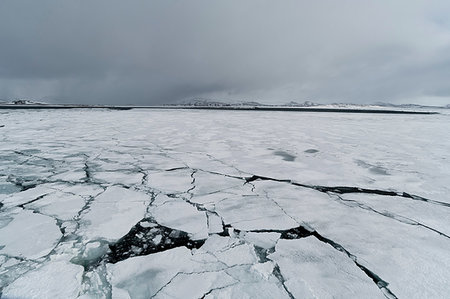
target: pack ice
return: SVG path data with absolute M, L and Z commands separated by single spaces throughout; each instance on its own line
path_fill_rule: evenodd
M 404 115 L 238 111 L 152 110 L 1 110 L 0 116 L 0 298 L 448 298 L 450 291 L 450 114 L 428 115 Z

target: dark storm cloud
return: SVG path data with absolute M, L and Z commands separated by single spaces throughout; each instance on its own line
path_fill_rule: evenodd
M 0 98 L 27 97 L 65 102 L 126 104 L 155 104 L 173 102 L 193 97 L 207 97 L 236 100 L 242 99 L 276 102 L 311 100 L 321 102 L 372 102 L 376 101 L 438 103 L 445 103 L 450 97 L 448 82 L 450 71 L 450 4 L 446 1 L 405 0 L 393 1 L 326 0 L 318 1 L 209 1 L 179 1 L 171 0 L 149 1 L 89 1 L 43 0 L 39 1 L 3 0 L 0 5 Z

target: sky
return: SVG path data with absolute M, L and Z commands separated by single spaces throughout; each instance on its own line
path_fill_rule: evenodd
M 28 98 L 53 103 L 105 104 L 124 105 L 153 105 L 181 102 L 195 97 L 226 101 L 258 101 L 262 103 L 282 104 L 290 101 L 326 103 L 367 103 L 381 102 L 438 105 L 450 104 L 450 0 L 284 0 L 278 1 L 270 0 L 132 0 L 128 1 L 110 0 L 0 0 L 0 99 Z

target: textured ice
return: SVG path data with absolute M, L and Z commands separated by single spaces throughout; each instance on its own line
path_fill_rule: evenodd
M 38 211 L 43 214 L 53 216 L 59 219 L 64 220 L 71 220 L 77 216 L 79 210 L 81 210 L 85 204 L 85 200 L 80 196 L 66 193 L 58 192 L 53 192 L 32 203 L 26 205 L 26 209 L 32 209 Z
M 148 175 L 148 185 L 152 188 L 165 193 L 184 193 L 190 190 L 193 186 L 192 187 L 193 178 L 191 177 L 192 173 L 191 171 L 184 169 L 179 169 L 171 171 L 163 172 L 150 172 Z
M 434 205 L 421 201 L 395 196 L 386 196 L 362 194 L 347 194 L 340 196 L 345 200 L 353 201 L 357 203 L 375 210 L 390 217 L 409 223 L 427 226 L 432 229 L 450 236 L 450 208 L 446 209 L 438 205 Z
M 229 224 L 238 229 L 245 230 L 251 230 L 272 229 L 279 230 L 292 228 L 298 226 L 298 223 L 296 222 L 274 203 L 265 197 L 259 196 L 248 196 L 246 197 L 233 197 L 225 199 L 215 205 L 215 209 L 219 215 L 223 217 L 225 223 Z
M 238 188 L 245 183 L 241 179 L 226 177 L 222 175 L 214 175 L 210 173 L 204 172 L 199 171 L 194 174 L 195 184 L 195 189 L 192 190 L 195 195 L 200 195 L 209 194 L 213 192 L 226 191 L 230 189 Z
M 143 218 L 146 212 L 146 206 L 150 200 L 149 196 L 145 194 L 127 189 L 113 186 L 108 188 L 105 192 L 97 196 L 95 200 L 90 207 L 82 217 L 81 221 L 82 225 L 79 233 L 84 236 L 87 240 L 94 239 L 101 239 L 109 241 L 115 241 L 127 233 L 139 220 Z
M 158 206 L 152 207 L 148 211 L 158 223 L 173 229 L 184 231 L 190 234 L 193 240 L 204 239 L 208 237 L 208 233 L 206 213 L 202 211 L 198 211 L 194 206 L 181 199 L 176 198 L 165 202 Z
M 16 214 L 11 215 L 12 219 L 6 226 L 0 228 L 0 254 L 5 254 L 11 256 L 21 257 L 29 259 L 36 259 L 49 254 L 58 242 L 62 235 L 56 223 L 55 219 L 44 215 L 34 213 L 30 211 L 21 211 Z M 0 215 L 0 217 L 4 217 L 4 215 Z
M 384 298 L 383 293 L 374 285 L 372 280 L 368 277 L 342 252 L 336 251 L 332 246 L 323 243 L 313 237 L 307 237 L 307 238 L 295 240 L 280 240 L 277 245 L 273 254 L 268 256 L 279 265 L 282 274 L 285 279 L 285 284 L 294 297 L 299 298 Z
M 254 245 L 265 249 L 269 249 L 275 247 L 279 239 L 281 234 L 279 233 L 274 232 L 264 233 L 257 233 L 249 232 L 242 235 L 243 239 L 247 242 Z
M 35 299 L 50 298 L 76 298 L 81 290 L 81 284 L 83 271 L 83 267 L 63 261 L 56 261 L 54 262 L 50 262 L 35 270 L 30 271 L 16 280 L 4 289 L 2 298 L 31 298 Z
M 188 273 L 182 273 L 173 278 L 168 286 L 162 289 L 154 298 L 201 298 L 213 289 L 220 289 L 239 282 L 233 278 L 224 271 L 221 272 Z
M 275 183 L 263 183 L 270 192 L 279 194 L 280 199 L 276 201 L 298 221 L 304 222 L 317 231 L 323 236 L 339 244 L 356 257 L 358 261 L 389 283 L 389 287 L 395 295 L 402 297 L 426 296 L 426 294 L 437 294 L 450 292 L 450 287 L 446 282 L 449 276 L 449 270 L 439 265 L 450 263 L 450 257 L 446 248 L 450 247 L 450 239 L 426 228 L 418 226 L 413 223 L 408 223 L 361 208 L 357 205 L 347 205 L 341 201 L 321 192 L 297 187 L 284 188 L 275 186 Z M 425 282 L 432 290 L 424 289 L 419 282 Z
M 446 298 L 450 292 L 450 218 L 449 179 L 450 173 L 450 114 L 433 115 L 331 114 L 243 111 L 122 110 L 75 110 L 3 111 L 0 150 L 0 297 L 5 298 L 200 298 L 380 298 Z
M 190 250 L 184 247 L 180 247 L 174 249 L 146 256 L 136 257 L 114 264 L 110 264 L 107 268 L 113 290 L 113 297 L 119 297 L 114 294 L 119 293 L 127 292 L 131 298 L 148 298 L 154 295 L 163 287 L 179 272 L 187 272 L 192 267 L 190 259 L 191 255 Z
M 50 185 L 41 185 L 34 188 L 29 189 L 24 191 L 12 194 L 4 199 L 2 202 L 5 208 L 22 205 L 32 201 L 45 195 L 52 193 L 56 192 L 54 191 L 56 190 L 52 189 Z
M 216 214 L 212 213 L 207 213 L 208 229 L 209 234 L 220 233 L 222 233 L 224 230 L 222 221 L 221 217 Z
M 93 179 L 102 182 L 110 184 L 135 185 L 141 183 L 143 178 L 143 174 L 139 173 L 131 173 L 116 171 L 117 172 L 111 171 L 107 171 L 109 172 L 97 172 L 93 175 Z

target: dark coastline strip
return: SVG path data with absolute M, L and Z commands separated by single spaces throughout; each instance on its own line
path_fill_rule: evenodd
M 264 106 L 246 107 L 238 107 L 226 106 L 222 107 L 204 106 L 88 106 L 66 105 L 0 105 L 0 109 L 76 109 L 108 109 L 119 110 L 142 109 L 166 109 L 189 110 L 215 110 L 238 111 L 276 111 L 299 112 L 318 112 L 341 113 L 364 113 L 387 114 L 419 114 L 423 115 L 440 114 L 439 112 L 427 111 L 387 110 L 389 109 L 366 109 L 344 108 L 316 108 L 294 107 L 268 107 Z

